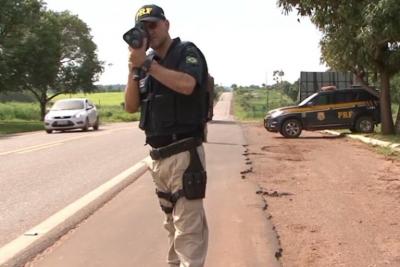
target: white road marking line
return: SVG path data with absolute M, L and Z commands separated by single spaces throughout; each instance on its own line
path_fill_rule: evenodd
M 0 266 L 20 266 L 24 261 L 28 260 L 50 245 L 52 241 L 57 239 L 95 211 L 119 192 L 127 186 L 133 183 L 147 171 L 147 163 L 150 159 L 147 157 L 111 179 L 82 197 L 54 214 L 41 223 L 37 225 L 4 246 L 0 247 Z
M 31 147 L 27 147 L 15 150 L 8 151 L 4 152 L 0 152 L 0 156 L 3 156 L 15 153 L 21 154 L 46 148 L 61 144 L 70 141 L 89 137 L 98 136 L 102 136 L 110 134 L 116 131 L 132 129 L 132 127 L 122 127 L 124 128 L 111 129 L 105 132 L 101 132 L 97 134 L 89 135 L 74 137 L 69 138 L 58 141 L 43 144 L 30 146 Z
M 60 143 L 56 143 L 43 146 L 31 149 L 18 152 L 15 153 L 19 154 L 23 154 L 31 152 L 40 150 L 53 147 L 64 144 L 61 141 Z
M 9 154 L 18 153 L 31 150 L 39 149 L 43 147 L 50 146 L 55 144 L 59 144 L 64 142 L 73 140 L 83 138 L 85 137 L 74 137 L 72 138 L 66 139 L 58 141 L 48 143 L 37 145 L 32 146 L 19 149 L 5 152 L 0 153 L 0 156 L 9 155 Z

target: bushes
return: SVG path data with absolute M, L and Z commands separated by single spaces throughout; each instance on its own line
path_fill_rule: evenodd
M 39 121 L 40 119 L 40 112 L 39 105 L 36 103 L 25 103 L 9 102 L 7 103 L 0 103 L 0 120 L 18 120 L 35 121 Z

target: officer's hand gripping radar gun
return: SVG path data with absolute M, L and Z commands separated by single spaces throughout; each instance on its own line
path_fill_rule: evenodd
M 134 49 L 138 49 L 142 47 L 144 44 L 145 37 L 146 38 L 148 39 L 149 35 L 144 25 L 145 24 L 141 22 L 137 22 L 133 28 L 126 32 L 123 36 L 124 41 L 131 47 Z M 135 80 L 139 80 L 140 76 L 140 73 L 141 69 L 136 67 L 133 70 L 133 75 Z M 149 46 L 148 41 L 147 44 L 146 50 L 147 50 Z

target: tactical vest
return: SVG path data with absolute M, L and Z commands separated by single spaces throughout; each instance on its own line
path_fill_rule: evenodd
M 141 115 L 139 127 L 145 131 L 147 137 L 189 133 L 196 133 L 201 137 L 208 112 L 206 106 L 207 91 L 206 93 L 207 83 L 208 71 L 205 59 L 200 50 L 197 49 L 201 58 L 203 66 L 202 80 L 201 85 L 197 84 L 192 94 L 188 95 L 181 94 L 169 89 L 151 76 L 148 75 L 140 81 L 141 107 Z M 173 42 L 165 58 L 158 63 L 169 69 L 178 70 L 179 65 L 183 57 L 184 49 L 188 46 L 194 46 L 194 44 L 187 42 L 181 42 L 178 37 Z

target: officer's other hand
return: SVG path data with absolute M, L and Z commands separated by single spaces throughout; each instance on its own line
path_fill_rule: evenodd
M 130 53 L 128 63 L 128 67 L 130 72 L 135 68 L 139 68 L 143 65 L 146 58 L 146 51 L 147 43 L 147 39 L 145 39 L 142 47 L 137 49 L 133 49 L 132 47 L 128 46 Z

